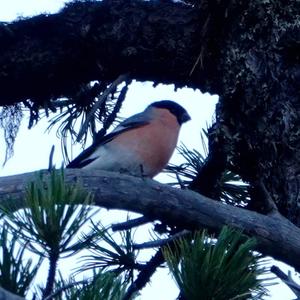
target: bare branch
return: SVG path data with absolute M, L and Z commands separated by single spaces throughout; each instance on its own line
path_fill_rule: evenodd
M 294 292 L 297 297 L 297 299 L 300 299 L 300 285 L 295 282 L 292 278 L 290 274 L 288 275 L 285 274 L 281 269 L 276 266 L 273 265 L 270 270 L 278 277 Z
M 147 283 L 160 265 L 164 263 L 164 258 L 161 249 L 159 249 L 155 254 L 147 263 L 144 268 L 139 274 L 134 282 L 131 284 L 122 300 L 129 300 L 132 296 L 135 293 L 141 290 Z
M 191 233 L 191 232 L 187 230 L 183 230 L 175 234 L 168 238 L 146 242 L 139 244 L 135 244 L 134 243 L 133 248 L 137 250 L 150 248 L 159 247 L 163 246 L 179 238 L 182 238 L 186 236 Z
M 67 182 L 79 181 L 85 188 L 94 193 L 94 200 L 96 205 L 110 209 L 121 209 L 140 213 L 151 219 L 158 219 L 168 224 L 174 224 L 184 229 L 193 230 L 205 227 L 217 231 L 221 229 L 223 225 L 228 225 L 234 228 L 242 229 L 244 233 L 257 239 L 257 250 L 293 266 L 299 271 L 300 267 L 300 229 L 280 215 L 264 215 L 222 203 L 203 196 L 192 191 L 176 189 L 149 179 L 133 177 L 127 175 L 109 172 L 91 171 L 76 169 L 66 169 L 65 174 Z M 1 178 L 0 193 L 0 203 L 18 208 L 23 206 L 22 198 L 24 194 L 26 183 L 34 178 L 34 172 Z
M 111 225 L 111 229 L 114 231 L 126 230 L 131 229 L 138 226 L 146 224 L 152 221 L 152 220 L 143 216 L 138 218 L 129 220 L 125 222 L 113 224 Z

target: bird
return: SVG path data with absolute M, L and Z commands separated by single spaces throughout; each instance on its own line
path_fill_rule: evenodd
M 167 164 L 173 153 L 176 147 L 179 133 L 182 124 L 190 120 L 190 115 L 182 106 L 171 100 L 161 100 L 151 104 L 142 112 L 134 115 L 121 122 L 112 132 L 97 140 L 77 157 L 67 165 L 67 168 L 80 168 L 88 170 L 103 170 L 124 173 L 135 176 L 142 176 L 152 178 L 162 171 Z

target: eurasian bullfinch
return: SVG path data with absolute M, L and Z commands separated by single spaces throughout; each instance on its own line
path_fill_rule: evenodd
M 151 178 L 161 172 L 168 162 L 176 146 L 180 128 L 183 123 L 190 120 L 190 116 L 184 108 L 173 101 L 165 100 L 152 103 L 142 112 L 132 116 L 122 122 L 110 133 L 105 136 L 100 140 L 93 143 L 90 147 L 85 150 L 76 158 L 67 165 L 67 168 L 99 169 L 104 170 L 128 173 L 132 175 L 139 176 L 143 175 Z

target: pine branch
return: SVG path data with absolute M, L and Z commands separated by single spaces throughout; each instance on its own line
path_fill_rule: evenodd
M 247 239 L 240 231 L 236 231 L 224 226 L 216 241 L 216 236 L 208 236 L 207 231 L 205 230 L 193 233 L 189 238 L 183 238 L 177 239 L 174 243 L 163 248 L 163 253 L 169 268 L 183 295 L 189 300 L 198 299 L 201 293 L 201 299 L 221 299 L 225 300 L 230 299 L 243 299 L 243 296 L 250 296 L 252 292 L 261 296 L 267 293 L 266 287 L 264 282 L 271 278 L 260 278 L 257 276 L 269 274 L 268 268 L 266 268 L 266 261 L 263 262 L 261 254 L 254 254 L 255 239 Z
M 80 141 L 85 134 L 88 128 L 90 121 L 94 116 L 96 112 L 106 100 L 110 93 L 112 93 L 116 89 L 119 84 L 128 79 L 128 74 L 121 74 L 116 80 L 111 83 L 109 87 L 104 90 L 104 91 L 99 97 L 97 101 L 87 115 L 85 121 L 81 127 L 77 137 L 77 141 Z
M 6 220 L 1 220 L 0 241 L 0 286 L 10 291 L 15 293 L 20 296 L 25 296 L 31 285 L 40 267 L 42 262 L 42 258 L 39 259 L 37 263 L 33 263 L 32 259 L 26 259 L 26 255 L 27 245 L 20 245 L 20 237 L 9 230 L 9 226 L 6 222 Z
M 155 272 L 157 268 L 165 262 L 165 258 L 163 254 L 163 246 L 167 245 L 172 248 L 174 245 L 174 243 L 178 238 L 186 236 L 190 234 L 190 232 L 186 230 L 177 233 L 170 237 L 170 238 L 152 242 L 146 243 L 139 245 L 134 245 L 134 249 L 143 249 L 147 248 L 160 247 L 157 251 L 155 255 L 151 258 L 143 268 L 143 269 L 139 274 L 137 278 L 129 288 L 123 300 L 127 300 L 136 292 L 141 290 L 150 280 L 150 279 Z
M 93 140 L 96 141 L 101 138 L 106 134 L 108 129 L 113 123 L 117 119 L 117 115 L 119 112 L 128 90 L 128 88 L 132 80 L 129 78 L 129 74 L 123 74 L 125 75 L 120 75 L 118 79 L 116 81 L 120 78 L 124 77 L 125 85 L 121 90 L 120 93 L 117 98 L 117 100 L 112 110 L 108 116 L 103 122 L 103 124 L 101 130 L 94 135 L 93 136 Z
M 191 183 L 190 185 L 190 189 L 198 192 L 206 196 L 211 197 L 218 199 L 220 198 L 220 190 L 217 184 L 226 168 L 227 161 L 226 154 L 218 143 L 217 145 L 214 145 L 214 148 L 211 148 L 209 154 L 204 163 L 202 167 L 199 171 L 197 175 Z

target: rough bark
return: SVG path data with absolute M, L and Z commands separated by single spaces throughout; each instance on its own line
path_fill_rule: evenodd
M 140 178 L 109 172 L 84 171 L 79 169 L 65 170 L 66 182 L 78 181 L 85 188 L 93 193 L 95 204 L 108 209 L 122 209 L 140 213 L 151 219 L 158 219 L 169 224 L 175 224 L 180 227 L 193 230 L 205 227 L 217 231 L 226 225 L 243 230 L 247 235 L 255 237 L 258 243 L 257 250 L 289 264 L 300 270 L 300 229 L 279 214 L 269 215 L 264 215 L 228 205 L 210 199 L 192 191 L 176 189 L 149 179 Z M 0 203 L 21 208 L 26 184 L 34 178 L 34 172 L 1 178 Z
M 300 24 L 298 19 L 300 8 L 300 1 L 292 1 L 288 3 L 281 1 L 249 1 L 246 6 L 244 12 L 238 15 L 236 19 L 237 24 L 229 35 L 228 42 L 223 45 L 222 51 L 223 63 L 219 66 L 224 84 L 216 114 L 217 118 L 211 140 L 211 149 L 224 149 L 227 155 L 227 166 L 242 176 L 244 180 L 250 183 L 251 202 L 249 208 L 259 211 L 267 211 L 262 195 L 261 186 L 265 186 L 264 194 L 268 194 L 278 206 L 279 211 L 295 224 L 300 225 L 299 189 L 300 185 L 299 167 L 300 151 L 300 108 L 299 104 L 300 96 L 299 84 L 300 80 L 300 63 L 299 59 L 300 31 Z
M 180 3 L 153 1 L 115 1 L 105 0 L 96 2 L 78 2 L 68 5 L 61 13 L 50 15 L 42 15 L 8 24 L 0 24 L 0 45 L 7 45 L 0 48 L 0 63 L 1 67 L 0 78 L 0 105 L 7 105 L 30 99 L 40 105 L 44 105 L 59 97 L 72 98 L 78 91 L 79 87 L 93 80 L 110 82 L 123 73 L 129 72 L 133 78 L 140 80 L 151 80 L 157 83 L 174 83 L 179 87 L 187 84 L 192 87 L 207 90 L 209 82 L 217 86 L 219 81 L 212 80 L 215 69 L 217 55 L 212 55 L 216 50 L 210 49 L 211 59 L 206 61 L 205 68 L 196 67 L 192 75 L 190 73 L 197 60 L 202 45 L 201 32 L 203 23 L 207 20 L 208 9 L 201 11 Z

